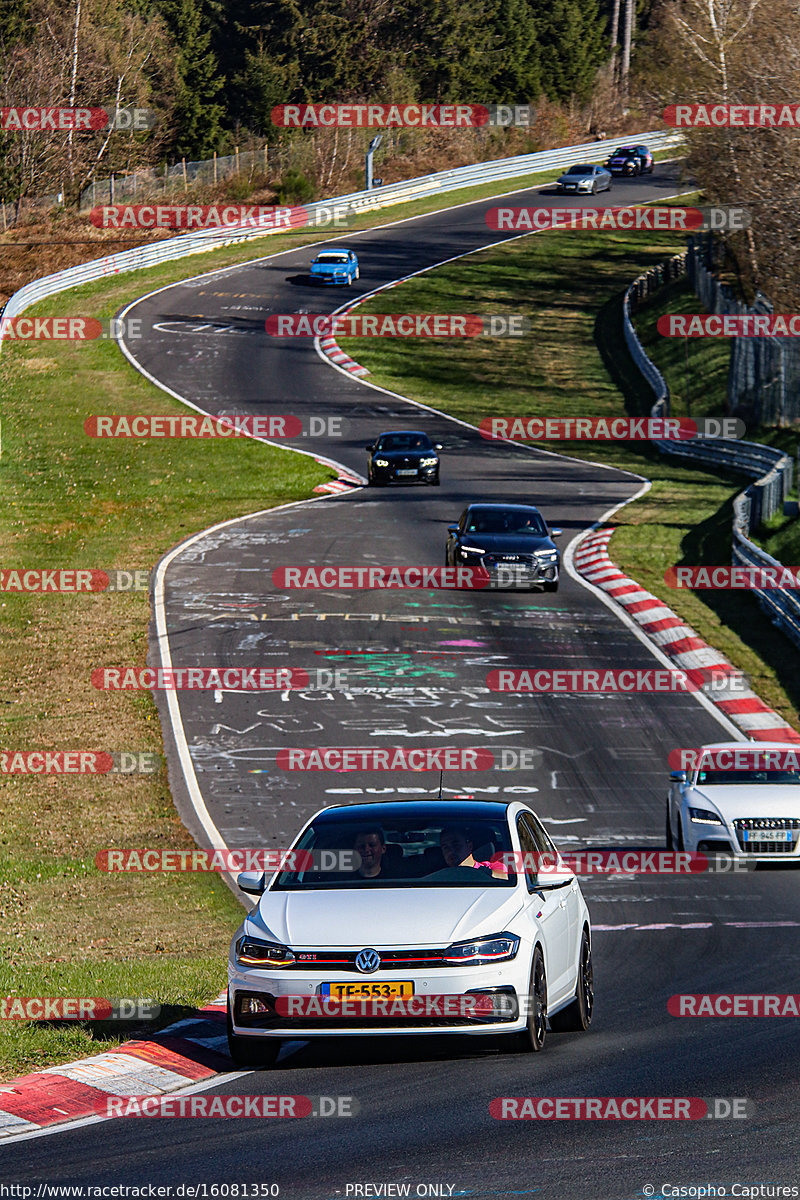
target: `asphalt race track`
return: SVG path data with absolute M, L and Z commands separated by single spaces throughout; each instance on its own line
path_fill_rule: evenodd
M 488 692 L 485 675 L 496 666 L 647 668 L 663 665 L 609 608 L 565 571 L 557 594 L 423 591 L 281 591 L 271 581 L 274 568 L 298 564 L 443 564 L 446 527 L 471 500 L 522 500 L 538 504 L 550 524 L 563 528 L 562 548 L 615 505 L 638 492 L 641 480 L 575 460 L 484 441 L 476 431 L 361 383 L 320 360 L 310 339 L 276 340 L 263 332 L 269 313 L 326 312 L 384 283 L 502 239 L 486 227 L 483 213 L 497 201 L 483 201 L 340 239 L 360 256 L 361 278 L 348 292 L 311 288 L 303 277 L 311 254 L 302 248 L 194 279 L 145 297 L 131 311 L 148 333 L 128 350 L 151 377 L 203 410 L 345 417 L 346 437 L 291 443 L 365 473 L 365 444 L 385 427 L 425 428 L 442 446 L 442 487 L 363 489 L 255 516 L 188 540 L 164 572 L 167 639 L 152 639 L 152 665 L 167 648 L 173 666 L 285 666 L 347 672 L 344 686 L 281 694 L 183 691 L 177 696 L 191 764 L 211 820 L 229 847 L 285 847 L 308 815 L 326 803 L 435 792 L 435 774 L 284 772 L 274 762 L 279 746 L 445 745 L 537 748 L 542 753 L 535 769 L 465 773 L 444 780 L 445 794 L 528 796 L 561 848 L 662 848 L 668 751 L 732 736 L 731 729 L 691 695 L 513 696 Z M 730 874 L 587 878 L 581 882 L 594 924 L 596 1009 L 589 1033 L 549 1036 L 543 1055 L 517 1055 L 479 1040 L 368 1040 L 286 1045 L 276 1070 L 219 1077 L 215 1093 L 354 1096 L 361 1110 L 353 1119 L 309 1119 L 310 1129 L 289 1121 L 173 1120 L 93 1124 L 0 1149 L 0 1169 L 21 1184 L 51 1178 L 54 1160 L 62 1183 L 277 1183 L 285 1200 L 356 1196 L 351 1184 L 381 1184 L 442 1185 L 441 1195 L 601 1200 L 657 1194 L 662 1185 L 718 1186 L 796 1183 L 797 1153 L 790 1122 L 796 1117 L 800 1044 L 790 1020 L 678 1020 L 667 1013 L 667 999 L 676 992 L 800 992 L 797 879 L 783 870 Z M 496 1121 L 488 1110 L 494 1096 L 741 1097 L 756 1102 L 755 1116 L 737 1121 Z M 662 165 L 651 180 L 621 180 L 597 204 L 650 201 L 676 193 L 675 171 Z M 173 790 L 185 823 L 202 837 L 161 700 Z M 511 204 L 532 203 L 535 191 L 506 197 Z M 541 194 L 537 203 L 581 203 Z

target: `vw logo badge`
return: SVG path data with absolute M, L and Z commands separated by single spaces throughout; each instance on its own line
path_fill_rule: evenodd
M 377 951 L 372 948 L 365 948 L 356 955 L 355 962 L 357 969 L 363 973 L 373 973 L 380 967 L 380 957 Z

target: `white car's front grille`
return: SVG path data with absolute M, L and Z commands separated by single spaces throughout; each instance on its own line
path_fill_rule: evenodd
M 800 833 L 800 818 L 737 818 L 733 823 L 740 849 L 750 853 L 783 855 L 795 853 Z
M 446 949 L 392 949 L 379 950 L 380 964 L 379 970 L 406 970 L 433 967 L 444 967 L 451 965 L 443 961 Z M 319 950 L 317 951 L 296 951 L 296 960 L 292 965 L 292 970 L 343 971 L 361 973 L 356 965 L 357 951 Z

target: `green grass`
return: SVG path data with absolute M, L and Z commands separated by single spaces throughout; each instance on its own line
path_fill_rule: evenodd
M 622 332 L 622 293 L 635 276 L 683 248 L 680 239 L 668 235 L 565 233 L 538 234 L 446 265 L 372 299 L 360 312 L 522 312 L 531 320 L 531 335 L 518 339 L 474 339 L 448 342 L 423 339 L 338 339 L 347 352 L 370 369 L 373 382 L 477 425 L 489 416 L 636 416 L 648 414 L 654 398 L 629 356 Z M 762 698 L 796 727 L 800 688 L 785 638 L 762 616 L 753 597 L 741 592 L 686 592 L 667 588 L 663 571 L 671 564 L 730 563 L 732 500 L 743 487 L 743 478 L 708 469 L 697 469 L 660 455 L 646 443 L 541 443 L 545 448 L 638 472 L 652 481 L 652 489 L 639 501 L 622 509 L 611 523 L 617 527 L 610 550 L 615 561 L 645 587 L 661 597 L 706 639 L 746 673 Z M 707 400 L 704 391 L 725 374 L 716 343 L 705 362 L 693 346 L 696 391 L 691 415 L 720 415 L 721 406 Z M 661 310 L 655 307 L 641 318 L 646 337 Z M 683 305 L 674 294 L 665 296 L 665 303 Z
M 246 440 L 97 440 L 85 436 L 82 423 L 93 413 L 179 413 L 187 410 L 141 377 L 110 342 L 6 344 L 0 357 L 3 451 L 0 461 L 0 559 L 5 567 L 95 567 L 151 570 L 158 558 L 176 542 L 221 520 L 305 497 L 334 473 L 310 458 Z M 191 847 L 193 841 L 176 816 L 164 768 L 155 776 L 0 776 L 0 993 L 22 995 L 155 997 L 164 1007 L 156 1027 L 223 990 L 227 943 L 244 910 L 218 876 L 103 874 L 93 864 L 97 851 L 110 846 Z M 0 636 L 3 642 L 0 743 L 5 750 L 52 749 L 163 750 L 157 713 L 150 693 L 100 692 L 92 687 L 89 674 L 96 665 L 145 665 L 150 608 L 147 594 L 22 595 L 6 592 L 0 596 Z M 4 1077 L 110 1046 L 132 1032 L 113 1024 L 52 1024 L 3 1021 L 0 1025 L 0 1071 Z M 54 298 L 38 308 L 54 316 L 92 312 L 104 320 L 152 282 L 149 273 L 107 281 Z

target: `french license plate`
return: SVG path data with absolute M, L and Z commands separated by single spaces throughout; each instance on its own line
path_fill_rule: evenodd
M 743 830 L 743 840 L 746 842 L 754 841 L 765 842 L 792 842 L 794 833 L 790 830 Z
M 348 999 L 375 999 L 410 996 L 414 994 L 414 981 L 365 981 L 352 983 L 344 982 L 324 983 L 320 985 L 320 995 L 328 995 L 335 998 Z
M 416 476 L 418 473 L 417 469 L 398 469 L 396 473 L 399 476 Z

